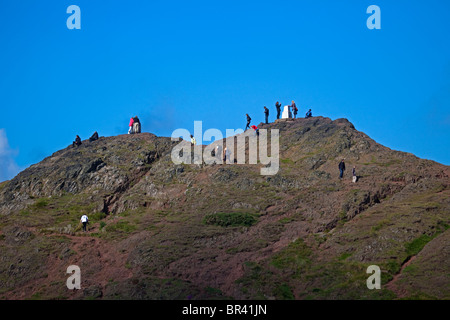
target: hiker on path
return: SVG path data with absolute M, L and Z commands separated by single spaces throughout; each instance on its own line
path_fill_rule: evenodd
M 83 215 L 81 218 L 81 220 L 80 220 L 83 226 L 83 231 L 85 232 L 87 231 L 88 217 L 87 215 Z
M 136 115 L 133 119 L 134 120 L 133 125 L 133 129 L 134 133 L 141 133 L 141 124 L 139 119 Z
M 340 172 L 340 176 L 339 177 L 340 179 L 344 177 L 343 176 L 345 169 L 345 163 L 343 158 L 341 161 L 342 162 L 340 162 L 338 167 Z
M 76 137 L 75 141 L 73 141 L 73 147 L 77 146 L 77 147 L 81 145 L 82 144 L 81 139 L 77 134 Z
M 99 137 L 97 132 L 94 132 L 94 133 L 89 139 L 90 143 L 91 142 L 98 140 Z
M 294 118 L 295 119 L 298 112 L 298 108 L 296 106 L 295 101 L 292 106 L 293 110 Z
M 247 124 L 245 129 L 246 131 L 248 127 L 249 130 L 250 126 L 251 118 L 250 117 L 247 113 L 246 115 L 247 119 Z
M 305 118 L 308 118 L 312 117 L 312 113 L 310 108 L 306 114 Z
M 352 174 L 352 182 L 355 183 L 357 182 L 356 169 L 355 165 L 354 167 L 353 165 Z
M 196 139 L 192 136 L 194 135 L 190 135 L 191 139 L 191 143 L 192 145 L 196 145 Z
M 264 106 L 265 122 L 267 124 L 268 124 L 269 110 L 266 106 Z
M 277 119 L 281 118 L 280 117 L 281 109 L 281 105 L 278 100 L 275 105 L 276 106 L 277 114 Z
M 134 119 L 133 116 L 130 120 L 128 134 L 132 134 L 134 133 L 133 130 Z

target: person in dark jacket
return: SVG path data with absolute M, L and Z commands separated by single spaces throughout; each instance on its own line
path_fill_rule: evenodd
M 342 162 L 340 162 L 338 167 L 339 167 L 340 174 L 339 178 L 343 178 L 343 176 L 345 169 L 345 163 L 343 158 L 341 161 Z
M 77 147 L 81 145 L 82 144 L 81 139 L 77 134 L 76 137 L 76 138 L 74 142 L 73 143 L 73 147 L 77 146 Z
M 268 124 L 269 110 L 266 106 L 264 106 L 265 122 L 267 124 Z
M 250 117 L 247 113 L 246 115 L 247 119 L 247 124 L 245 129 L 246 131 L 248 127 L 249 130 L 250 126 L 251 118 Z
M 305 118 L 307 118 L 312 117 L 312 113 L 310 108 L 306 114 Z
M 277 119 L 280 119 L 281 107 L 281 105 L 278 100 L 275 105 L 276 106 L 277 114 Z
M 139 119 L 138 116 L 136 116 L 132 119 L 134 120 L 133 125 L 133 129 L 134 133 L 141 133 L 141 124 Z
M 94 133 L 89 139 L 90 143 L 91 142 L 98 140 L 99 137 L 97 132 L 94 132 Z

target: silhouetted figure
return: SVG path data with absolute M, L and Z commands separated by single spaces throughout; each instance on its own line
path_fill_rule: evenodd
M 308 118 L 312 117 L 312 113 L 310 108 L 306 114 L 305 118 Z
M 276 106 L 277 114 L 277 119 L 280 119 L 281 108 L 281 104 L 277 101 L 275 105 Z
M 246 115 L 247 119 L 247 124 L 245 130 L 249 129 L 250 127 L 251 118 L 250 117 L 247 113 Z
M 73 147 L 77 146 L 77 147 L 81 145 L 82 144 L 81 139 L 77 134 L 76 137 L 75 141 L 73 141 Z
M 269 110 L 266 106 L 264 106 L 265 122 L 267 124 L 268 124 Z
M 98 140 L 99 137 L 97 132 L 94 132 L 94 133 L 89 139 L 90 143 L 91 142 Z
M 343 158 L 341 161 L 342 162 L 340 162 L 338 167 L 340 172 L 339 178 L 342 179 L 343 177 L 343 176 L 345 169 L 345 163 Z

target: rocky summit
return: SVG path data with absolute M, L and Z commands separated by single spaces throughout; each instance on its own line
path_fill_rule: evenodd
M 78 147 L 69 146 L 23 171 L 13 179 L 0 184 L 0 299 L 7 299 L 243 299 L 450 299 L 450 216 L 450 167 L 382 146 L 354 127 L 348 120 L 315 117 L 306 119 L 287 119 L 259 125 L 259 129 L 279 129 L 279 171 L 274 175 L 260 175 L 261 164 L 174 164 L 170 151 L 179 143 L 148 133 L 103 137 L 93 142 L 85 141 Z M 67 288 L 68 266 L 78 266 L 81 274 L 81 288 L 72 290 Z M 368 266 L 378 266 L 381 272 L 381 289 L 368 289 Z M 79 223 L 83 213 L 89 216 L 88 231 L 84 232 Z M 345 158 L 346 169 L 343 178 L 339 178 L 338 163 Z M 352 167 L 356 166 L 357 182 L 352 182 Z M 253 129 L 243 134 L 253 134 Z

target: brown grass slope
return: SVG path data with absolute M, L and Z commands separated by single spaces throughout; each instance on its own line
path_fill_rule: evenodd
M 169 154 L 176 142 L 147 133 L 104 138 L 92 143 L 85 141 L 80 148 L 65 148 L 26 170 L 10 181 L 0 184 L 0 298 L 9 299 L 406 299 L 449 299 L 449 167 L 381 146 L 344 119 L 332 120 L 320 116 L 308 119 L 280 120 L 268 125 L 260 124 L 260 129 L 280 129 L 280 171 L 274 176 L 260 175 L 261 164 L 223 165 L 174 165 Z M 82 291 L 69 291 L 66 287 L 66 268 L 72 264 L 79 265 L 82 273 Z M 368 290 L 366 268 L 377 264 L 382 270 L 382 290 Z M 89 233 L 81 232 L 78 220 L 86 212 L 91 220 Z M 343 181 L 339 180 L 337 166 L 341 158 L 345 158 L 347 169 Z M 358 183 L 351 183 L 351 167 L 357 167 Z

